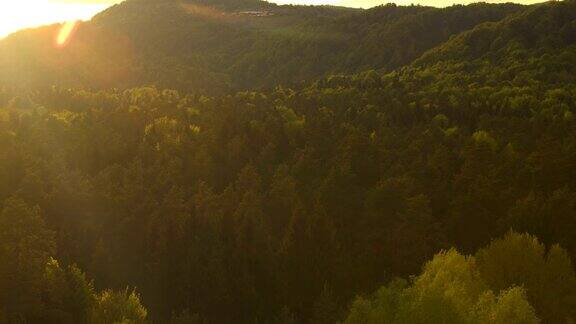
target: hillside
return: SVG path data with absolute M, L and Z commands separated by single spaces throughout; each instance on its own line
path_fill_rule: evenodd
M 181 6 L 162 0 L 132 0 L 104 12 L 78 31 L 76 40 L 89 31 L 115 30 L 132 44 L 125 50 L 138 58 L 117 66 L 126 67 L 137 61 L 142 78 L 126 82 L 170 84 L 168 65 L 183 63 L 174 52 L 197 57 L 189 67 L 213 72 L 237 87 L 252 79 L 240 69 L 245 63 L 227 66 L 227 38 L 237 49 L 252 43 L 254 62 L 261 62 L 260 49 L 298 48 L 297 41 L 282 42 L 290 25 L 308 38 L 334 28 L 336 36 L 366 42 L 334 54 L 335 66 L 313 74 L 315 81 L 258 89 L 278 76 L 265 68 L 266 82 L 242 91 L 211 95 L 190 83 L 184 91 L 151 86 L 88 89 L 72 87 L 40 67 L 56 69 L 68 78 L 90 75 L 94 65 L 81 70 L 72 53 L 106 54 L 71 43 L 60 62 L 72 65 L 41 64 L 23 71 L 42 74 L 42 82 L 58 82 L 49 87 L 0 87 L 0 322 L 81 323 L 98 324 L 128 321 L 135 323 L 343 323 L 347 324 L 464 323 L 573 323 L 576 318 L 576 115 L 575 47 L 571 29 L 576 23 L 576 1 L 551 2 L 526 7 L 482 4 L 442 9 L 386 6 L 359 12 L 340 8 L 280 7 L 261 2 L 215 2 L 207 12 L 195 2 L 193 20 Z M 2 43 L 5 51 L 49 38 L 50 28 L 16 34 Z M 315 55 L 311 49 L 290 70 L 305 66 Z M 511 12 L 498 21 L 486 21 L 505 10 Z M 465 25 L 487 20 L 449 38 Z M 364 72 L 323 76 L 339 70 Z M 368 56 L 371 51 L 398 55 Z M 106 36 L 96 42 L 118 43 Z M 441 22 L 446 31 L 429 27 Z M 310 42 L 320 51 L 323 42 Z M 339 54 L 354 57 L 349 63 Z M 108 74 L 112 85 L 119 80 Z
M 0 75 L 0 82 L 10 85 L 41 86 L 52 84 L 87 87 L 95 89 L 149 85 L 205 93 L 219 93 L 235 89 L 264 88 L 308 82 L 334 73 L 355 73 L 370 69 L 388 71 L 409 63 L 427 50 L 440 44 L 450 37 L 486 21 L 497 21 L 522 8 L 517 5 L 496 5 L 480 4 L 446 8 L 380 6 L 369 10 L 358 10 L 334 7 L 279 6 L 260 1 L 232 2 L 234 6 L 221 2 L 201 2 L 166 0 L 129 0 L 113 7 L 98 15 L 90 22 L 81 25 L 69 45 L 62 49 L 52 46 L 58 26 L 19 33 L 0 43 L 0 69 L 13 72 Z
M 459 82 L 458 78 L 473 78 L 468 83 L 475 82 L 486 84 L 507 81 L 519 86 L 532 86 L 536 83 L 560 86 L 574 82 L 576 63 L 576 1 L 563 1 L 553 5 L 547 4 L 535 5 L 526 10 L 495 23 L 484 24 L 462 34 L 427 53 L 415 62 L 414 67 L 428 69 L 435 72 L 442 71 L 441 79 Z M 454 78 L 447 78 L 445 74 L 449 74 Z

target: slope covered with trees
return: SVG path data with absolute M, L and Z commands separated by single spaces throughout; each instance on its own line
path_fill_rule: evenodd
M 59 25 L 20 33 L 0 42 L 0 70 L 11 72 L 0 75 L 0 82 L 30 86 L 60 85 L 101 89 L 132 86 L 153 85 L 188 91 L 215 94 L 241 89 L 270 88 L 280 84 L 286 85 L 315 80 L 323 76 L 338 73 L 355 73 L 370 69 L 389 71 L 411 62 L 427 50 L 444 42 L 451 36 L 487 21 L 497 21 L 521 9 L 519 5 L 496 5 L 480 4 L 446 8 L 381 6 L 368 10 L 358 10 L 335 7 L 279 6 L 260 1 L 227 1 L 129 0 L 111 8 L 95 17 L 91 22 L 81 24 L 66 48 L 54 47 L 53 41 Z
M 576 49 L 568 31 L 576 21 L 576 1 L 561 1 L 527 7 L 496 23 L 482 24 L 447 41 L 406 66 L 386 74 L 384 65 L 377 71 L 323 77 L 312 83 L 215 95 L 147 87 L 93 91 L 60 86 L 25 89 L 11 86 L 0 89 L 0 312 L 10 323 L 20 318 L 29 322 L 57 315 L 75 322 L 102 323 L 124 320 L 182 323 L 395 323 L 569 323 L 576 319 L 576 281 L 572 261 L 576 256 L 576 81 L 572 74 Z M 494 6 L 481 5 L 446 9 L 384 7 L 367 12 L 345 13 L 337 19 L 345 21 L 356 15 L 412 11 L 419 18 Z M 110 11 L 93 22 L 116 20 L 119 27 L 125 22 Z M 231 10 L 226 2 L 219 2 L 218 9 Z M 141 5 L 134 0 L 124 6 Z

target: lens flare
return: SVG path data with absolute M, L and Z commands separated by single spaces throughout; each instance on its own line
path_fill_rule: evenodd
M 78 21 L 69 21 L 62 25 L 60 29 L 56 38 L 56 46 L 60 48 L 65 47 L 69 42 L 78 24 Z

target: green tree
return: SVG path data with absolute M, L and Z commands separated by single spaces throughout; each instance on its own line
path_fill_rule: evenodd
M 94 324 L 107 324 L 111 323 L 126 324 L 142 324 L 147 323 L 147 318 L 148 312 L 142 305 L 140 301 L 140 297 L 136 292 L 126 289 L 122 291 L 118 291 L 106 290 L 98 294 L 96 298 L 95 304 L 90 313 L 89 318 L 89 323 Z
M 358 297 L 352 305 L 345 324 L 408 323 L 467 323 L 471 324 L 494 323 L 500 323 L 535 324 L 540 322 L 534 309 L 528 301 L 523 288 L 513 287 L 502 291 L 497 295 L 484 283 L 478 270 L 474 256 L 464 256 L 453 249 L 438 254 L 426 264 L 422 273 L 413 279 L 411 285 L 400 279 L 393 280 L 390 284 L 381 288 L 370 298 Z
M 358 297 L 352 304 L 350 312 L 344 323 L 349 324 L 396 323 L 401 307 L 405 307 L 406 300 L 406 289 L 408 286 L 408 282 L 402 279 L 394 279 L 389 284 L 378 289 L 372 298 Z
M 43 309 L 42 296 L 42 287 L 46 264 L 55 251 L 54 233 L 46 228 L 38 207 L 31 207 L 21 200 L 15 199 L 9 199 L 4 202 L 2 211 L 0 213 L 0 307 L 4 310 L 5 314 L 10 321 L 23 320 L 30 320 L 39 315 Z
M 527 300 L 524 289 L 517 287 L 513 287 L 501 292 L 496 298 L 490 290 L 481 296 L 479 301 L 474 310 L 476 323 L 485 323 L 504 324 L 508 323 L 521 324 L 535 324 L 540 323 L 534 309 Z
M 576 276 L 569 257 L 565 250 L 556 245 L 547 252 L 545 246 L 534 237 L 528 234 L 520 234 L 510 231 L 505 237 L 495 240 L 489 245 L 476 253 L 478 268 L 484 281 L 495 291 L 502 291 L 515 286 L 524 287 L 529 300 L 542 320 L 552 323 L 574 320 L 576 305 Z
M 86 323 L 89 312 L 94 304 L 95 293 L 92 282 L 88 281 L 85 275 L 77 266 L 73 265 L 64 270 L 60 266 L 57 260 L 50 258 L 46 265 L 44 280 L 44 301 L 46 308 L 43 317 L 43 321 L 54 323 Z

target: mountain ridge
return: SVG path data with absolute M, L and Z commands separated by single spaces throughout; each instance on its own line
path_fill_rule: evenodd
M 363 10 L 334 7 L 281 6 L 266 4 L 270 11 L 262 12 L 222 11 L 215 6 L 190 8 L 178 1 L 130 0 L 107 9 L 89 22 L 81 24 L 78 33 L 68 47 L 63 49 L 50 48 L 49 32 L 36 38 L 19 33 L 0 43 L 0 67 L 17 67 L 24 80 L 37 85 L 55 83 L 93 88 L 120 87 L 149 84 L 176 89 L 209 93 L 216 89 L 225 91 L 309 82 L 328 74 L 355 73 L 370 69 L 389 71 L 409 63 L 427 50 L 444 42 L 451 36 L 473 27 L 481 22 L 499 20 L 524 7 L 512 4 L 496 5 L 480 4 L 439 9 L 428 7 L 403 7 L 389 5 Z M 51 65 L 42 65 L 43 59 L 57 60 L 64 55 L 71 55 L 76 63 L 56 71 L 35 75 L 34 71 L 53 69 Z M 20 60 L 9 44 L 35 59 L 24 61 Z M 86 66 L 106 66 L 106 72 L 87 71 Z M 107 81 L 98 75 L 111 74 L 117 76 Z M 73 71 L 85 71 L 75 77 Z M 97 55 L 82 54 L 89 50 Z M 127 62 L 121 65 L 113 61 Z M 203 3 L 194 1 L 185 4 Z M 51 80 L 40 80 L 47 77 Z

